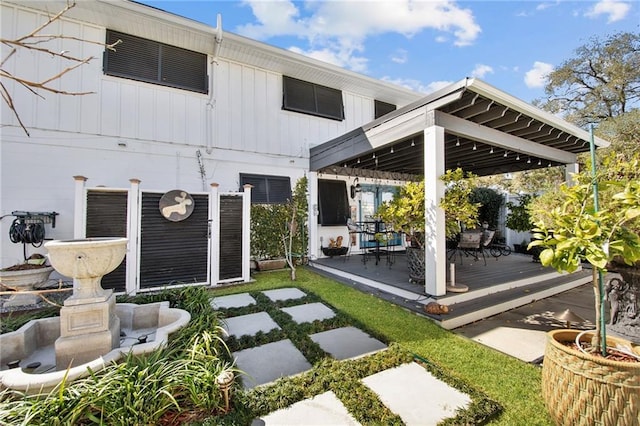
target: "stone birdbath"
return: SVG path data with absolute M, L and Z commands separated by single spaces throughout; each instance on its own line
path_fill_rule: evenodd
M 126 256 L 128 238 L 88 238 L 75 240 L 56 240 L 45 243 L 50 263 L 60 274 L 74 278 L 73 295 L 66 299 L 60 311 L 60 337 L 55 341 L 56 363 L 58 369 L 81 364 L 91 361 L 119 346 L 120 338 L 120 320 L 115 311 L 115 297 L 112 289 L 104 290 L 101 285 L 101 278 L 117 268 Z

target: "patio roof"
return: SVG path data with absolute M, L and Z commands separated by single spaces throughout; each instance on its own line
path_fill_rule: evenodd
M 310 154 L 310 171 L 365 176 L 372 171 L 387 172 L 387 176 L 397 179 L 409 175 L 422 175 L 424 171 L 424 130 L 432 125 L 441 126 L 445 131 L 445 169 L 454 169 L 458 167 L 481 176 L 576 163 L 576 154 L 589 150 L 590 134 L 583 130 L 557 117 L 499 90 L 480 80 L 467 78 L 431 94 L 337 138 L 312 148 Z M 600 147 L 608 146 L 609 142 L 595 137 L 595 144 Z

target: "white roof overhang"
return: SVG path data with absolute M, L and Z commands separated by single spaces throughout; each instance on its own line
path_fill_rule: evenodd
M 589 150 L 590 134 L 558 117 L 541 110 L 476 79 L 464 79 L 346 134 L 311 149 L 310 170 L 336 172 L 338 167 L 342 173 L 354 174 L 353 169 L 371 170 L 415 176 L 423 174 L 424 154 L 423 134 L 426 128 L 434 125 L 443 127 L 445 131 L 445 168 L 452 169 L 460 167 L 480 176 L 575 163 L 577 154 Z M 595 145 L 602 147 L 608 146 L 608 142 L 599 138 L 594 138 Z

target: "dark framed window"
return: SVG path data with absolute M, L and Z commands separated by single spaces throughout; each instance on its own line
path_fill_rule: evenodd
M 343 105 L 342 92 L 339 90 L 296 79 L 287 76 L 283 76 L 283 109 L 322 117 L 331 119 L 340 120 L 344 120 L 344 109 Z
M 284 203 L 291 199 L 291 186 L 289 177 L 261 175 L 247 174 L 240 173 L 240 183 L 241 187 L 250 183 L 253 187 L 251 191 L 251 202 L 255 204 L 273 204 Z
M 346 182 L 341 180 L 318 180 L 318 191 L 319 223 L 322 225 L 346 225 L 347 220 L 350 216 L 350 208 L 347 196 Z
M 207 55 L 197 52 L 122 33 L 110 30 L 106 31 L 106 43 L 111 44 L 119 40 L 123 41 L 115 47 L 115 51 L 105 49 L 103 68 L 105 74 L 125 78 L 202 93 L 208 93 L 207 60 Z
M 375 114 L 374 119 L 376 119 L 387 114 L 388 113 L 396 110 L 397 109 L 396 105 L 387 103 L 377 100 L 374 101 Z

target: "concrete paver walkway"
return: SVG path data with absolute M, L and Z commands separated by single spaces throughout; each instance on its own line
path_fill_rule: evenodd
M 410 363 L 363 378 L 363 383 L 378 395 L 382 403 L 409 425 L 434 425 L 446 418 L 455 416 L 455 409 L 466 407 L 470 401 L 469 397 L 436 378 L 418 364 Z M 233 352 L 237 367 L 246 373 L 242 383 L 246 389 L 267 384 L 282 377 L 299 374 L 310 369 L 311 365 L 289 339 L 285 339 L 251 348 Z M 359 425 L 332 391 L 296 403 L 285 409 L 276 411 L 254 421 L 252 425 Z M 308 336 L 336 360 L 350 359 L 368 355 L 386 348 L 385 344 L 355 327 L 342 327 L 313 334 Z M 239 337 L 280 328 L 266 312 L 225 318 L 224 323 L 229 334 Z M 323 303 L 308 303 L 282 308 L 297 323 L 331 319 L 336 313 Z M 212 307 L 239 307 L 254 305 L 255 301 L 248 293 L 213 299 Z M 296 287 L 262 292 L 273 301 L 301 299 L 307 295 Z

